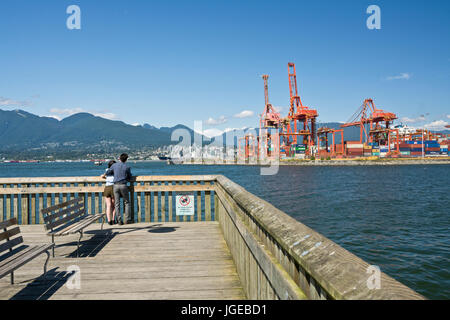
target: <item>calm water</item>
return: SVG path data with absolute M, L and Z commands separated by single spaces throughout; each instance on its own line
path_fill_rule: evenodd
M 273 176 L 261 176 L 259 167 L 227 166 L 169 166 L 162 162 L 148 162 L 146 163 L 130 163 L 134 175 L 211 174 L 223 174 L 256 195 L 266 200 L 298 220 L 324 235 L 371 264 L 380 266 L 381 270 L 430 299 L 450 299 L 450 165 L 442 165 L 343 167 L 281 167 L 279 173 Z M 105 170 L 90 163 L 42 163 L 38 164 L 0 164 L 0 177 L 65 176 L 87 176 L 100 175 Z

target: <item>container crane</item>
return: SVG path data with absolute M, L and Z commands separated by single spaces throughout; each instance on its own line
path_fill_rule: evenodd
M 283 119 L 282 123 L 284 127 L 281 134 L 285 137 L 285 147 L 287 148 L 292 143 L 297 144 L 299 135 L 303 137 L 302 142 L 306 146 L 307 154 L 310 152 L 311 146 L 314 146 L 316 133 L 316 119 L 318 116 L 318 111 L 303 105 L 300 97 L 298 93 L 295 64 L 290 62 L 288 65 L 289 87 L 290 91 L 290 109 L 287 117 Z
M 394 113 L 387 112 L 381 109 L 377 109 L 372 99 L 366 99 L 363 103 L 346 123 L 340 126 L 343 128 L 355 126 L 360 126 L 360 143 L 364 143 L 364 137 L 366 142 L 378 142 L 387 141 L 391 130 L 390 126 L 397 117 Z M 370 130 L 367 130 L 366 125 L 369 125 Z M 384 127 L 381 125 L 384 121 Z
M 272 157 L 272 155 L 277 154 L 276 150 L 278 147 L 279 141 L 278 134 L 277 134 L 280 127 L 281 120 L 281 116 L 269 102 L 268 85 L 268 75 L 263 75 L 262 77 L 264 81 L 264 87 L 265 105 L 264 110 L 260 118 L 260 133 L 258 139 L 258 152 L 262 151 L 262 155 L 259 156 L 263 158 Z M 275 138 L 271 132 L 273 128 L 275 131 Z

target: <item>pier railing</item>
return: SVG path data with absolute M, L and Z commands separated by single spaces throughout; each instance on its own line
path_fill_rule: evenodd
M 376 274 L 368 263 L 254 195 L 225 177 L 212 176 L 137 176 L 130 187 L 132 210 L 135 222 L 173 222 L 218 221 L 234 262 L 245 293 L 249 299 L 424 299 L 420 295 L 382 272 Z M 98 177 L 68 177 L 66 178 L 0 178 L 0 220 L 17 217 L 21 224 L 42 223 L 39 215 L 40 209 L 83 195 L 89 213 L 94 214 L 104 210 L 103 198 L 104 180 Z M 175 216 L 175 195 L 181 192 L 193 193 L 195 200 L 195 216 Z
M 213 206 L 214 184 L 215 176 L 140 176 L 135 177 L 129 188 L 130 194 L 131 211 L 135 222 L 197 221 L 209 221 L 214 220 Z M 103 195 L 105 180 L 99 177 L 60 177 L 56 178 L 0 178 L 0 220 L 16 217 L 20 224 L 32 224 L 43 223 L 39 212 L 43 209 L 67 201 L 76 197 L 84 197 L 85 205 L 89 213 L 94 214 L 105 211 L 105 201 Z M 195 195 L 195 216 L 175 216 L 175 196 L 177 192 L 188 192 Z M 121 210 L 123 213 L 123 201 L 121 201 Z

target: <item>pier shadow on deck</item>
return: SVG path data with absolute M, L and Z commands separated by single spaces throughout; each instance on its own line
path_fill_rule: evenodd
M 46 276 L 42 275 L 45 256 L 39 257 L 15 271 L 16 285 L 10 285 L 8 276 L 0 279 L 0 299 L 27 299 L 31 300 L 42 299 L 207 299 L 246 299 L 232 258 L 217 222 L 202 222 L 192 223 L 174 222 L 172 223 L 143 223 L 120 226 L 105 226 L 102 232 L 98 223 L 87 228 L 80 247 L 80 257 L 76 259 L 76 249 L 77 235 L 56 239 L 55 258 L 50 259 Z M 34 244 L 50 242 L 50 238 L 46 236 L 42 225 L 23 225 L 21 229 L 26 242 Z M 68 285 L 73 275 L 70 271 L 73 266 L 80 267 L 80 289 L 70 289 Z

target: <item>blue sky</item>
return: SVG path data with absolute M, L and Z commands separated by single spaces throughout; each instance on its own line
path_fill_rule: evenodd
M 450 1 L 374 1 L 353 0 L 333 1 L 221 1 L 217 0 L 201 1 L 153 1 L 131 0 L 127 1 L 1 0 L 0 8 L 0 109 L 10 110 L 19 108 L 40 115 L 48 115 L 63 118 L 73 112 L 84 111 L 132 124 L 147 123 L 157 126 L 170 126 L 180 123 L 193 127 L 195 119 L 205 121 L 203 128 L 220 130 L 258 125 L 258 115 L 263 110 L 264 102 L 262 74 L 269 74 L 270 103 L 282 109 L 282 114 L 287 115 L 289 100 L 287 62 L 295 62 L 300 93 L 304 105 L 318 109 L 320 122 L 346 121 L 366 98 L 373 98 L 378 107 L 394 113 L 413 126 L 441 127 L 450 123 Z M 373 3 L 381 8 L 381 30 L 368 30 L 366 8 Z M 81 8 L 81 30 L 68 30 L 66 7 L 74 4 Z

